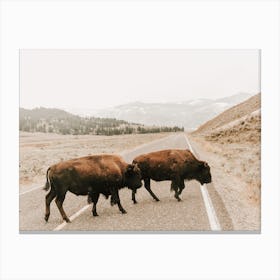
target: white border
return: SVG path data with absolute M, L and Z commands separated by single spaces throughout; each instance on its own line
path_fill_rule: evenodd
M 279 9 L 278 1 L 155 1 L 102 1 L 21 1 L 1 1 L 1 191 L 0 195 L 1 219 L 1 278 L 6 279 L 145 279 L 279 279 L 279 273 L 279 135 Z M 18 230 L 18 101 L 18 52 L 20 48 L 176 48 L 255 48 L 262 49 L 262 234 L 258 235 L 19 235 Z

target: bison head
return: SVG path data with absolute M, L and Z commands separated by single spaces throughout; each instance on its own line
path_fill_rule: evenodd
M 198 167 L 195 180 L 196 178 L 201 184 L 210 183 L 211 183 L 212 179 L 210 171 L 210 167 L 209 166 L 206 162 L 202 161 L 198 163 Z
M 137 189 L 141 187 L 142 186 L 141 177 L 141 173 L 139 168 L 137 164 L 128 164 L 127 168 L 125 172 L 125 184 L 128 188 L 133 189 Z

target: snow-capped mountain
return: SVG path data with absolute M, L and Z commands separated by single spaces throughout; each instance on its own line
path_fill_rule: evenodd
M 120 119 L 132 122 L 142 123 L 146 125 L 158 125 L 175 126 L 183 127 L 187 130 L 191 130 L 196 128 L 203 123 L 219 114 L 229 108 L 237 104 L 242 102 L 252 96 L 253 94 L 241 93 L 228 97 L 214 100 L 210 99 L 195 99 L 183 102 L 173 103 L 150 103 L 136 102 L 125 104 L 110 108 L 98 111 L 96 116 L 103 117 L 107 117 Z

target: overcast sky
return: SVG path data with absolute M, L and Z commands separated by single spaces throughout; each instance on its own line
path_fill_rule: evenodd
M 152 102 L 178 102 L 198 98 L 217 98 L 231 95 L 242 92 L 255 94 L 260 92 L 259 83 L 259 52 L 255 50 L 20 50 L 20 106 L 26 108 L 32 108 L 41 106 L 63 108 L 90 108 L 99 109 L 135 101 Z

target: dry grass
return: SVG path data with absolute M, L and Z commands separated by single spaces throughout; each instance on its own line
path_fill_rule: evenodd
M 225 126 L 220 127 L 205 135 L 206 140 L 222 143 L 241 143 L 260 144 L 261 136 L 261 118 L 260 111 L 256 111 L 248 116 L 235 121 Z

